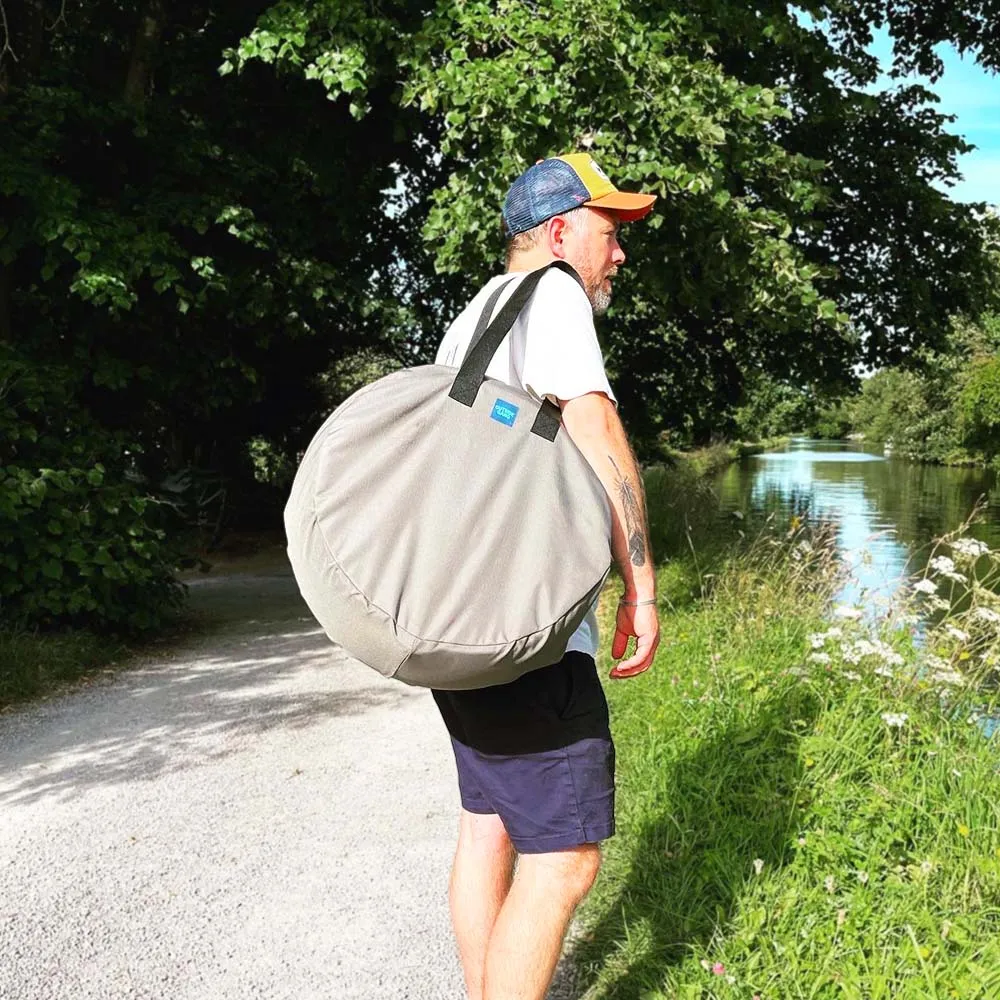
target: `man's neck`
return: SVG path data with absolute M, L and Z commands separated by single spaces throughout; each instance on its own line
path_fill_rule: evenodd
M 540 249 L 523 252 L 513 257 L 507 269 L 507 273 L 517 273 L 536 270 L 560 258 L 558 258 L 546 249 Z

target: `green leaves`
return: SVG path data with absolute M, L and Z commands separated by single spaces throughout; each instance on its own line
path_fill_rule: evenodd
M 0 625 L 28 626 L 68 623 L 106 628 L 127 629 L 154 626 L 179 598 L 180 590 L 171 577 L 177 552 L 161 531 L 164 509 L 150 501 L 112 434 L 89 421 L 71 399 L 72 379 L 67 370 L 24 363 L 7 349 L 0 354 L 0 444 L 0 596 Z M 65 428 L 71 428 L 73 449 L 66 447 Z

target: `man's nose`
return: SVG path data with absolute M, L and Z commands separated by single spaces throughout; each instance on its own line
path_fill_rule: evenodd
M 626 256 L 621 246 L 616 242 L 612 257 L 612 262 L 617 266 L 619 266 L 625 262 Z

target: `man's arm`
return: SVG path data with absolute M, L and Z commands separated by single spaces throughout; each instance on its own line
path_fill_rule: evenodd
M 644 601 L 655 597 L 656 578 L 650 545 L 644 491 L 640 472 L 614 404 L 602 393 L 592 392 L 560 403 L 565 429 L 594 470 L 608 494 L 613 512 L 612 537 L 612 553 L 624 580 L 626 601 Z M 630 634 L 637 636 L 637 647 L 632 657 L 616 666 L 611 673 L 612 677 L 626 677 L 642 672 L 651 665 L 659 639 L 659 623 L 655 604 L 638 607 L 619 606 L 612 655 L 617 660 L 624 655 Z

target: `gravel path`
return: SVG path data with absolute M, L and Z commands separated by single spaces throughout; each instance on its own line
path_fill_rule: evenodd
M 449 742 L 428 692 L 385 680 L 332 648 L 309 615 L 282 559 L 270 566 L 198 579 L 191 584 L 191 605 L 207 626 L 177 647 L 68 693 L 0 717 L 0 996 L 6 1000 L 119 1000 L 252 1000 L 462 1000 L 464 992 L 447 914 L 447 885 L 459 805 Z M 567 966 L 551 992 L 552 1000 L 575 996 Z

